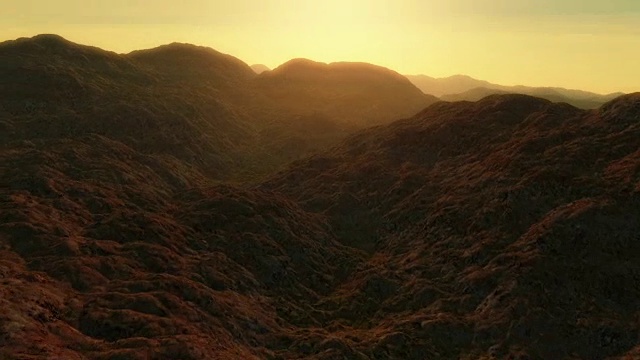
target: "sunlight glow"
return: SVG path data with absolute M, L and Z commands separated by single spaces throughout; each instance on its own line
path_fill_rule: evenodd
M 573 87 L 601 92 L 638 91 L 640 86 L 640 7 L 639 1 L 613 0 L 606 3 L 593 0 L 540 1 L 504 0 L 341 0 L 312 1 L 308 0 L 185 0 L 178 3 L 172 0 L 122 0 L 102 1 L 60 0 L 55 2 L 43 0 L 5 0 L 0 18 L 1 38 L 7 39 L 44 33 L 57 33 L 71 40 L 119 52 L 151 47 L 175 41 L 205 45 L 233 55 L 251 64 L 262 63 L 272 68 L 292 58 L 303 57 L 319 61 L 363 61 L 385 66 L 406 74 L 425 74 L 438 77 L 460 73 L 498 83 Z

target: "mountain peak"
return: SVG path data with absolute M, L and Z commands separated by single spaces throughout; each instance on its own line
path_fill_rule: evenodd
M 455 74 L 450 76 L 441 78 L 441 79 L 458 80 L 463 80 L 478 81 L 478 80 L 468 75 L 460 74 Z
M 189 79 L 212 80 L 218 84 L 222 81 L 226 84 L 245 80 L 255 76 L 254 71 L 244 62 L 230 55 L 222 53 L 209 47 L 199 46 L 191 44 L 175 42 L 149 49 L 134 51 L 125 55 L 134 61 L 149 66 L 174 79 L 185 80 Z
M 49 85 L 56 83 L 63 78 L 61 74 L 65 73 L 70 83 L 77 83 L 81 72 L 85 76 L 92 76 L 97 73 L 114 77 L 122 77 L 136 81 L 150 81 L 149 77 L 138 69 L 129 61 L 118 54 L 95 47 L 75 43 L 55 34 L 41 34 L 29 38 L 25 37 L 0 43 L 0 54 L 2 58 L 3 66 L 0 70 L 0 75 L 8 84 L 19 78 L 16 72 L 29 72 L 43 84 L 50 80 Z M 23 66 L 27 61 L 31 66 L 27 70 Z M 13 85 L 23 87 L 22 83 Z M 91 83 L 92 79 L 84 78 Z M 50 69 L 54 66 L 55 70 Z
M 73 43 L 57 34 L 38 34 L 29 39 L 32 41 L 45 45 L 47 44 L 56 46 L 57 45 L 68 45 Z
M 328 63 L 318 62 L 304 58 L 294 58 L 282 64 L 275 68 L 272 72 L 275 74 L 286 72 L 299 71 L 317 71 L 328 67 Z
M 270 77 L 283 77 L 309 80 L 314 79 L 318 81 L 330 81 L 347 82 L 356 80 L 360 81 L 364 79 L 368 81 L 381 82 L 387 85 L 391 82 L 399 85 L 406 86 L 415 87 L 406 77 L 390 69 L 378 65 L 362 62 L 334 62 L 330 63 L 318 62 L 303 58 L 297 58 L 286 62 L 267 74 Z
M 264 72 L 272 70 L 270 68 L 263 64 L 253 64 L 255 65 L 251 65 L 251 69 L 252 68 L 256 74 L 260 74 Z
M 73 50 L 77 50 L 81 46 L 55 34 L 41 34 L 31 37 L 23 37 L 15 40 L 11 40 L 0 43 L 0 48 L 8 48 L 15 49 L 19 51 L 35 51 L 58 52 L 65 52 Z

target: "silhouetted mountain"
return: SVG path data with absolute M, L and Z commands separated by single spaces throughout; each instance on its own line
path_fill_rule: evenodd
M 227 103 L 208 88 L 195 86 L 177 86 L 166 82 L 167 74 L 144 66 L 132 59 L 91 47 L 74 44 L 56 36 L 44 35 L 0 44 L 0 106 L 8 115 L 3 120 L 4 132 L 0 134 L 0 140 L 5 143 L 33 140 L 70 139 L 84 135 L 97 134 L 122 143 L 143 154 L 181 160 L 213 177 L 225 178 L 251 156 L 255 142 L 248 117 L 238 113 Z M 217 78 L 213 71 L 213 75 L 202 81 Z
M 257 74 L 260 74 L 266 71 L 268 71 L 272 70 L 265 65 L 261 64 L 253 64 L 255 65 L 251 65 L 252 70 Z
M 336 121 L 361 127 L 374 125 L 392 121 L 399 118 L 411 116 L 425 107 L 437 101 L 435 97 L 425 95 L 400 74 L 385 68 L 365 63 L 320 63 L 305 59 L 294 59 L 269 72 L 264 72 L 255 79 L 256 88 L 267 96 L 270 101 L 278 103 L 294 112 L 305 114 L 311 111 L 321 113 Z
M 95 133 L 123 143 L 148 155 L 176 158 L 215 178 L 252 178 L 311 152 L 336 144 L 356 128 L 350 122 L 363 126 L 371 125 L 383 115 L 390 121 L 408 115 L 403 104 L 412 103 L 412 113 L 422 108 L 414 105 L 424 99 L 423 95 L 405 98 L 383 99 L 383 94 L 397 89 L 393 82 L 379 83 L 380 88 L 354 96 L 367 107 L 354 109 L 348 101 L 339 101 L 329 105 L 315 100 L 325 98 L 335 85 L 329 84 L 315 91 L 298 94 L 295 105 L 286 99 L 271 99 L 274 89 L 263 83 L 248 65 L 233 57 L 208 48 L 176 43 L 122 55 L 72 43 L 54 35 L 43 35 L 32 38 L 5 42 L 0 45 L 0 77 L 0 112 L 9 112 L 1 125 L 5 130 L 0 139 L 14 141 L 31 137 L 62 138 Z M 350 85 L 363 88 L 373 84 L 370 78 L 351 76 Z M 275 91 L 296 92 L 301 83 L 283 85 Z M 340 74 L 349 77 L 350 69 L 343 69 Z M 335 94 L 345 94 L 343 89 L 335 89 Z M 379 114 L 372 113 L 372 109 L 379 109 Z
M 117 78 L 124 83 L 134 85 L 145 86 L 154 82 L 153 77 L 140 69 L 134 64 L 113 53 L 96 48 L 75 44 L 55 35 L 40 35 L 29 39 L 25 38 L 0 43 L 0 75 L 3 80 L 0 84 L 3 105 L 12 111 L 23 110 L 25 101 L 46 102 L 48 106 L 69 107 L 69 96 L 86 98 L 104 89 L 107 84 L 95 80 L 100 77 Z
M 215 86 L 226 87 L 238 86 L 255 76 L 254 72 L 247 64 L 232 56 L 218 52 L 210 48 L 180 43 L 175 43 L 151 49 L 131 52 L 127 57 L 139 63 L 147 65 L 173 80 L 192 83 L 195 81 L 200 82 L 206 82 Z
M 543 87 L 509 86 L 494 84 L 482 80 L 478 80 L 465 75 L 457 75 L 445 78 L 434 78 L 424 75 L 406 76 L 411 81 L 426 94 L 433 94 L 447 101 L 476 101 L 486 96 L 496 94 L 513 93 L 529 95 L 543 98 L 555 102 L 565 102 L 577 107 L 585 109 L 595 109 L 602 105 L 606 102 L 624 94 L 622 93 L 617 93 L 605 95 L 579 90 L 574 90 L 555 87 Z

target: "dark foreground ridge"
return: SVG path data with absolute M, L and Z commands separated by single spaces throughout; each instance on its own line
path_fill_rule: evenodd
M 196 86 L 219 90 L 214 98 L 226 105 L 206 111 L 187 101 L 184 108 L 152 100 L 196 85 L 182 85 L 155 67 L 119 55 L 83 48 L 105 63 L 89 62 L 69 73 L 64 55 L 50 55 L 51 67 L 7 55 L 5 43 L 0 49 L 1 78 L 23 84 L 21 97 L 1 86 L 0 126 L 2 130 L 0 155 L 0 359 L 576 359 L 634 359 L 640 357 L 639 221 L 640 207 L 640 93 L 622 96 L 592 111 L 522 95 L 494 95 L 475 102 L 437 102 L 412 117 L 357 132 L 337 146 L 301 160 L 251 186 L 216 184 L 198 161 L 207 157 L 209 141 L 186 141 L 213 120 L 220 119 L 210 137 L 222 144 L 232 141 L 218 127 L 220 123 L 248 133 L 252 117 L 239 124 L 232 115 L 243 107 L 232 101 L 239 94 L 222 89 L 218 80 Z M 143 97 L 148 84 L 167 84 L 154 89 L 120 118 L 118 91 L 135 84 L 126 95 Z M 66 89 L 61 81 L 89 100 L 75 105 L 64 95 L 48 103 L 46 89 Z M 168 147 L 140 146 L 140 138 L 156 125 L 158 137 L 145 140 L 156 146 L 185 130 L 185 138 Z M 158 114 L 171 109 L 172 132 L 146 112 L 158 108 Z M 32 87 L 18 79 L 41 69 L 42 83 Z M 23 100 L 46 101 L 47 107 L 21 108 Z M 105 81 L 105 69 L 115 72 L 111 81 Z M 113 114 L 95 120 L 105 109 Z

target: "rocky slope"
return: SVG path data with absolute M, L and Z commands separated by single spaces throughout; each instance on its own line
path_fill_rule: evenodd
M 328 216 L 341 243 L 367 252 L 370 258 L 321 303 L 348 329 L 335 337 L 342 347 L 362 351 L 372 358 L 420 359 L 424 358 L 461 359 L 585 359 L 632 358 L 637 352 L 640 327 L 638 222 L 640 211 L 640 159 L 636 140 L 640 135 L 640 93 L 617 99 L 594 111 L 586 111 L 536 98 L 514 95 L 493 96 L 476 103 L 437 103 L 413 118 L 362 132 L 331 152 L 299 162 L 263 185 L 265 189 L 277 190 L 300 202 L 304 208 Z
M 593 112 L 529 97 L 507 95 L 491 97 L 477 103 L 437 103 L 413 118 L 359 133 L 334 150 L 299 162 L 255 188 L 209 187 L 199 178 L 103 136 L 89 135 L 67 140 L 39 139 L 3 147 L 0 152 L 3 176 L 0 235 L 3 313 L 0 318 L 2 358 L 137 359 L 173 358 L 284 359 L 492 359 L 624 359 L 638 354 L 638 230 L 640 191 L 638 145 L 640 94 L 618 99 Z
M 275 353 L 285 351 L 294 337 L 296 326 L 309 303 L 327 293 L 362 256 L 356 251 L 340 245 L 330 233 L 329 225 L 323 216 L 306 212 L 285 198 L 268 192 L 243 190 L 222 186 L 211 188 L 196 186 L 199 179 L 104 137 L 94 135 L 73 140 L 37 141 L 0 150 L 3 186 L 0 195 L 0 297 L 3 309 L 0 313 L 0 359 L 44 358 L 85 359 L 209 359 L 213 358 L 244 359 L 275 358 Z

